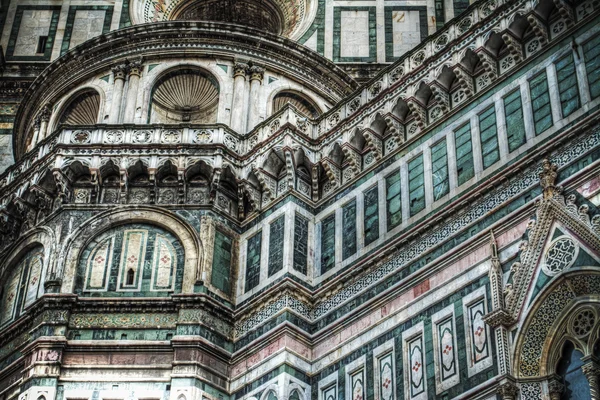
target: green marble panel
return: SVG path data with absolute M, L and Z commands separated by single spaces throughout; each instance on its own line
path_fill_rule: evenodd
M 364 192 L 364 245 L 367 246 L 379 238 L 379 218 L 378 195 L 378 185 Z
M 67 21 L 63 38 L 63 41 L 61 45 L 61 55 L 65 54 L 69 50 L 70 44 L 76 13 L 79 10 L 105 10 L 105 16 L 103 25 L 102 30 L 102 34 L 109 32 L 113 14 L 114 6 L 70 6 L 67 18 Z
M 400 171 L 396 171 L 385 178 L 386 182 L 386 202 L 387 224 L 387 230 L 390 230 L 401 224 L 402 220 L 402 205 L 401 190 Z
M 262 230 L 247 240 L 247 251 L 245 289 L 246 292 L 259 285 L 260 277 L 261 251 L 262 237 Z
M 529 85 L 534 122 L 535 133 L 538 135 L 550 128 L 553 124 L 551 106 L 546 72 L 543 71 L 529 81 Z
M 570 53 L 558 60 L 555 64 L 558 84 L 558 88 L 562 112 L 563 117 L 567 117 L 581 106 L 580 101 L 576 70 L 572 53 Z
M 321 229 L 321 274 L 325 273 L 334 267 L 335 263 L 335 213 L 323 219 Z
M 492 105 L 479 115 L 479 121 L 483 163 L 483 168 L 486 169 L 492 165 L 500 159 L 497 131 L 495 109 L 494 105 Z
M 294 246 L 293 269 L 305 275 L 307 274 L 308 248 L 308 229 L 309 223 L 308 219 L 298 214 L 295 215 L 294 234 Z
M 356 207 L 356 199 L 353 199 L 352 201 L 343 206 L 342 213 L 342 228 L 343 232 L 342 243 L 342 259 L 344 260 L 356 253 L 357 247 Z
M 445 138 L 431 147 L 432 170 L 433 190 L 434 200 L 437 200 L 449 193 L 449 178 L 447 156 L 447 147 L 446 140 Z
M 268 275 L 269 277 L 283 269 L 283 259 L 284 237 L 285 215 L 282 215 L 270 224 L 269 248 L 268 271 Z
M 516 150 L 526 142 L 526 137 L 520 90 L 518 89 L 512 92 L 503 99 L 505 112 L 505 116 L 507 136 L 509 152 L 512 152 Z
M 591 98 L 594 99 L 600 96 L 600 35 L 595 35 L 594 37 L 586 42 L 582 45 L 588 82 Z
M 474 177 L 474 167 L 472 143 L 470 123 L 467 123 L 459 128 L 454 132 L 455 136 L 455 144 L 458 186 L 462 185 L 470 179 Z
M 425 198 L 424 175 L 423 155 L 422 154 L 408 162 L 409 192 L 410 216 L 413 216 L 425 208 Z
M 225 293 L 230 294 L 231 292 L 231 268 L 232 246 L 233 242 L 231 238 L 220 231 L 216 229 L 215 236 L 211 280 L 211 284 Z

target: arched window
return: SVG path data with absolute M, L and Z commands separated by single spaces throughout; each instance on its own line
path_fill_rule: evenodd
M 301 113 L 311 118 L 317 118 L 321 113 L 318 106 L 311 100 L 303 94 L 292 91 L 282 91 L 275 96 L 273 100 L 273 114 L 280 110 L 289 103 Z
M 162 76 L 157 82 L 152 91 L 151 104 L 149 112 L 149 123 L 176 123 L 181 122 L 201 124 L 208 124 L 215 123 L 217 119 L 217 111 L 219 95 L 219 86 L 214 77 L 197 68 L 189 67 L 184 67 L 170 71 Z
M 69 125 L 94 125 L 97 123 L 100 104 L 100 95 L 94 90 L 87 90 L 75 95 L 67 104 L 58 120 L 58 125 L 62 124 Z
M 165 296 L 173 292 L 179 292 L 182 286 L 184 257 L 182 246 L 177 238 L 169 232 L 157 226 L 145 224 L 129 224 L 113 228 L 99 235 L 89 243 L 81 254 L 78 269 L 76 288 L 76 293 L 85 296 L 149 296 L 154 297 Z
M 43 246 L 36 246 L 27 252 L 16 265 L 10 267 L 8 273 L 2 277 L 2 287 L 0 301 L 0 326 L 5 324 L 17 317 L 37 300 L 40 288 L 40 283 L 42 278 L 44 258 L 43 257 Z
M 583 355 L 580 351 L 575 348 L 572 342 L 566 341 L 563 347 L 562 356 L 558 363 L 556 371 L 562 377 L 564 384 L 564 390 L 560 400 L 591 400 L 589 383 L 582 370 L 583 362 L 581 359 Z

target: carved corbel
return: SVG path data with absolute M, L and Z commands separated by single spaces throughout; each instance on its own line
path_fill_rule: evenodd
M 383 139 L 376 133 L 370 128 L 366 128 L 362 133 L 365 139 L 367 147 L 372 151 L 374 155 L 377 160 L 381 159 L 383 154 Z
M 409 98 L 411 99 L 406 100 L 408 107 L 410 110 L 412 115 L 414 115 L 416 122 L 420 129 L 424 129 L 427 124 L 427 111 L 426 107 L 421 104 L 413 98 Z
M 312 200 L 314 201 L 318 201 L 319 197 L 319 183 L 320 177 L 319 168 L 319 164 L 314 164 L 312 167 L 311 172 L 312 194 Z
M 549 34 L 546 25 L 539 17 L 536 13 L 532 13 L 527 16 L 528 21 L 531 26 L 534 33 L 539 39 L 542 46 L 546 45 L 549 41 Z
M 185 170 L 181 168 L 177 170 L 178 182 L 178 204 L 184 204 L 185 202 L 186 185 L 185 178 Z
M 482 65 L 490 80 L 494 80 L 499 76 L 498 69 L 498 65 L 496 59 L 484 50 L 477 53 L 482 63 Z
M 354 173 L 357 174 L 362 170 L 362 157 L 360 153 L 353 146 L 348 143 L 343 143 L 345 144 L 341 147 L 345 157 Z
M 450 95 L 445 89 L 441 87 L 435 82 L 429 86 L 433 93 L 434 98 L 445 114 L 450 108 Z
M 286 175 L 288 183 L 287 184 L 288 189 L 291 190 L 295 188 L 296 176 L 294 163 L 293 154 L 290 149 L 284 149 L 285 165 L 287 173 Z
M 453 70 L 458 80 L 460 87 L 465 93 L 467 97 L 471 97 L 475 92 L 475 86 L 473 77 L 466 71 L 460 66 L 456 66 Z
M 553 0 L 554 3 L 559 13 L 566 21 L 569 26 L 573 23 L 575 22 L 575 16 L 574 11 L 571 5 L 565 0 Z
M 330 182 L 337 187 L 341 186 L 341 167 L 336 164 L 329 158 L 325 158 L 321 160 L 323 168 Z
M 519 39 L 515 38 L 511 33 L 507 32 L 502 35 L 502 38 L 507 46 L 509 51 L 514 58 L 516 62 L 519 62 L 525 58 L 524 55 L 523 46 Z
M 406 131 L 405 127 L 396 117 L 391 114 L 387 114 L 384 118 L 387 126 L 386 132 L 393 137 L 396 138 L 398 144 L 404 143 L 406 139 Z

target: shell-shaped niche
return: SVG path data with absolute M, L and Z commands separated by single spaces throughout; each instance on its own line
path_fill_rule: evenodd
M 191 68 L 186 68 L 173 71 L 164 75 L 157 83 L 153 91 L 150 123 L 165 122 L 215 123 L 219 94 L 218 84 L 214 78 L 200 70 Z
M 275 113 L 284 107 L 288 104 L 292 105 L 301 113 L 311 118 L 317 118 L 321 113 L 318 107 L 310 100 L 306 97 L 298 93 L 289 91 L 284 91 L 276 95 L 273 100 L 273 113 Z
M 59 124 L 70 125 L 93 125 L 97 123 L 100 104 L 100 96 L 95 90 L 89 90 L 75 96 L 64 109 L 58 121 Z

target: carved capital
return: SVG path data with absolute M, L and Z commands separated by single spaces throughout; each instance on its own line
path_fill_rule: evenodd
M 253 66 L 249 68 L 250 77 L 250 81 L 255 80 L 259 80 L 257 81 L 262 82 L 264 75 L 264 68 L 257 66 Z
M 512 326 L 516 322 L 513 316 L 505 309 L 501 308 L 488 313 L 483 318 L 484 322 L 493 328 L 500 326 L 508 327 Z
M 517 398 L 519 391 L 518 387 L 512 382 L 511 381 L 507 381 L 500 384 L 497 389 L 497 393 L 500 395 L 503 400 L 513 400 Z
M 140 76 L 143 68 L 142 60 L 136 60 L 128 65 L 129 73 L 130 76 Z
M 38 116 L 41 122 L 48 122 L 50 118 L 51 114 L 51 110 L 49 106 L 47 105 L 45 105 L 41 110 Z
M 234 78 L 240 76 L 245 78 L 247 72 L 249 67 L 248 64 L 240 62 L 236 62 L 233 67 L 234 71 Z
M 120 64 L 111 68 L 112 71 L 114 75 L 114 80 L 120 79 L 124 80 L 126 77 L 129 68 L 127 64 Z
M 564 390 L 564 386 L 561 379 L 557 376 L 554 376 L 549 379 L 548 383 L 548 387 L 550 398 L 552 400 L 560 400 L 560 398 Z

